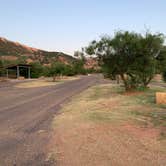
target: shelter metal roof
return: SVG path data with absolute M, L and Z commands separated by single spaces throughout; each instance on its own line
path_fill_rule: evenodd
M 25 64 L 16 64 L 14 65 L 9 65 L 4 68 L 9 69 L 13 69 L 17 67 L 17 66 L 22 67 L 31 67 L 33 65 Z

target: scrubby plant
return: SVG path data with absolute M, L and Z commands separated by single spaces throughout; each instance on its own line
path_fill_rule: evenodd
M 99 63 L 103 69 L 104 75 L 110 78 L 115 78 L 118 74 L 122 80 L 126 90 L 130 90 L 135 89 L 141 86 L 147 87 L 156 72 L 157 67 L 156 66 L 157 61 L 156 59 L 159 54 L 161 49 L 163 48 L 164 38 L 162 34 L 152 34 L 148 32 L 144 35 L 139 34 L 134 32 L 128 32 L 118 31 L 113 38 L 106 36 L 102 37 L 100 41 L 92 41 L 88 47 L 86 47 L 85 52 L 88 54 L 97 56 L 99 60 Z
M 44 69 L 43 65 L 39 62 L 32 62 L 31 64 L 30 62 L 31 68 L 31 77 L 34 78 L 39 78 L 39 77 L 44 75 Z
M 60 62 L 55 62 L 53 63 L 52 63 L 50 68 L 49 71 L 49 76 L 52 76 L 53 77 L 53 81 L 55 81 L 57 76 L 61 76 L 64 75 L 65 71 L 65 64 Z

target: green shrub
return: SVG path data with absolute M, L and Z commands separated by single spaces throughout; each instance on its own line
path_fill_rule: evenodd
M 159 64 L 156 57 L 160 56 L 162 50 L 164 46 L 164 35 L 160 34 L 152 34 L 148 32 L 144 35 L 138 33 L 132 32 L 128 32 L 118 31 L 113 38 L 108 36 L 104 36 L 98 41 L 92 41 L 89 46 L 85 48 L 86 54 L 92 55 L 96 55 L 98 58 L 104 74 L 104 76 L 113 79 L 118 75 L 120 76 L 122 80 L 126 90 L 131 90 L 135 89 L 140 86 L 147 87 L 150 82 L 154 76 L 157 70 L 157 67 Z
M 44 68 L 41 64 L 40 62 L 33 62 L 29 65 L 32 65 L 31 70 L 31 77 L 34 78 L 38 78 L 43 75 L 44 75 Z

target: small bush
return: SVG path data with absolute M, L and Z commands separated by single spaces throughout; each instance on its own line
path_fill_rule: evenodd
M 44 71 L 44 67 L 38 62 L 34 62 L 30 64 L 32 65 L 31 69 L 31 77 L 33 78 L 37 78 L 43 75 Z

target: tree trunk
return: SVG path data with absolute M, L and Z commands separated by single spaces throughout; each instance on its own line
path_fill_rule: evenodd
M 119 75 L 116 76 L 117 84 L 121 83 L 120 82 Z
M 56 80 L 56 76 L 54 74 L 53 78 L 53 82 L 57 81 Z
M 126 92 L 127 91 L 131 90 L 130 89 L 129 85 L 128 84 L 126 79 L 125 78 L 124 74 L 120 74 L 120 76 L 124 84 Z
M 150 77 L 144 81 L 143 82 L 144 87 L 147 88 L 148 84 L 149 84 L 153 77 Z

